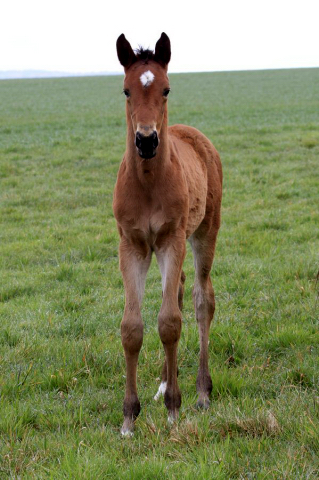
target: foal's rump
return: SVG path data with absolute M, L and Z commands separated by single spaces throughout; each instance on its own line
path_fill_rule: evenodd
M 179 124 L 168 127 L 168 131 L 171 144 L 175 146 L 170 152 L 178 152 L 178 159 L 187 181 L 189 196 L 189 214 L 187 230 L 187 238 L 201 225 L 204 230 L 209 229 L 213 225 L 218 230 L 220 223 L 220 208 L 222 192 L 222 170 L 220 158 L 218 152 L 208 138 L 196 128 L 184 125 Z

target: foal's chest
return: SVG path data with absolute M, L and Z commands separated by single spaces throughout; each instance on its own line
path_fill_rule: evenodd
M 185 223 L 187 208 L 187 202 L 185 198 L 176 196 L 173 202 L 168 196 L 163 199 L 155 197 L 155 191 L 153 196 L 133 195 L 130 196 L 130 201 L 122 202 L 118 203 L 114 213 L 124 235 L 133 242 L 138 241 L 147 243 L 151 246 L 155 245 L 158 237 L 165 235 L 172 234 L 178 229 L 181 224 Z
M 158 205 L 157 208 L 147 209 L 140 211 L 140 215 L 136 218 L 135 231 L 136 229 L 149 245 L 156 245 L 158 237 L 161 237 L 170 233 L 174 233 L 180 224 L 182 212 L 174 212 L 171 209 L 165 210 L 162 205 Z

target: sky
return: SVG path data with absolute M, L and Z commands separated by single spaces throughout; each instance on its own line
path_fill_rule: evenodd
M 319 67 L 319 0 L 236 0 L 182 0 L 158 0 L 154 2 L 147 1 L 109 0 L 2 0 L 0 8 L 0 71 L 13 70 L 43 70 L 76 73 L 111 72 L 121 72 L 122 68 L 117 59 L 115 44 L 118 36 L 123 32 L 134 48 L 141 46 L 153 48 L 163 30 L 171 39 L 172 55 L 169 71 L 174 72 L 240 70 L 304 67 Z

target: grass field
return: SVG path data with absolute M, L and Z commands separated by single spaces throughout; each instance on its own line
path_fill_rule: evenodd
M 180 385 L 183 396 L 179 424 L 169 429 L 163 402 L 154 403 L 164 353 L 156 330 L 161 298 L 160 276 L 155 260 L 149 272 L 143 309 L 145 332 L 139 365 L 139 390 L 142 409 L 133 438 L 120 438 L 125 368 L 119 331 L 124 299 L 117 254 L 118 238 L 112 211 L 112 192 L 125 144 L 125 119 L 121 77 L 109 77 L 0 81 L 0 203 L 0 363 L 0 478 L 22 478 L 145 479 L 318 478 L 318 331 L 319 303 L 316 280 L 319 264 L 319 69 L 171 75 L 170 123 L 187 123 L 201 129 L 219 149 L 224 167 L 223 217 L 213 272 L 217 308 L 210 336 L 210 360 L 213 382 L 212 408 L 204 413 L 195 410 L 196 390 L 195 385 L 199 348 L 191 295 L 193 271 L 190 251 L 185 262 L 186 286 L 182 335 L 179 349 Z

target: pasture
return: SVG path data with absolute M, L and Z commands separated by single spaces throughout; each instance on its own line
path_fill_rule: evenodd
M 194 125 L 210 138 L 220 153 L 224 170 L 222 219 L 212 276 L 216 297 L 216 311 L 210 334 L 210 365 L 213 383 L 212 405 L 206 413 L 195 410 L 199 343 L 191 293 L 194 272 L 189 248 L 185 264 L 186 281 L 182 333 L 179 349 L 179 384 L 183 395 L 179 423 L 170 429 L 163 400 L 154 403 L 164 354 L 157 330 L 157 317 L 161 300 L 160 275 L 155 260 L 149 271 L 143 308 L 144 341 L 139 360 L 139 392 L 142 409 L 133 438 L 120 438 L 125 367 L 119 327 L 123 311 L 124 293 L 118 265 L 118 237 L 112 211 L 112 195 L 118 167 L 125 148 L 125 118 L 121 76 L 105 77 L 0 81 L 0 90 L 0 412 L 0 478 L 105 478 L 144 479 L 315 478 L 319 475 L 318 456 L 318 329 L 319 303 L 316 277 L 319 267 L 319 69 L 170 75 L 169 122 Z

